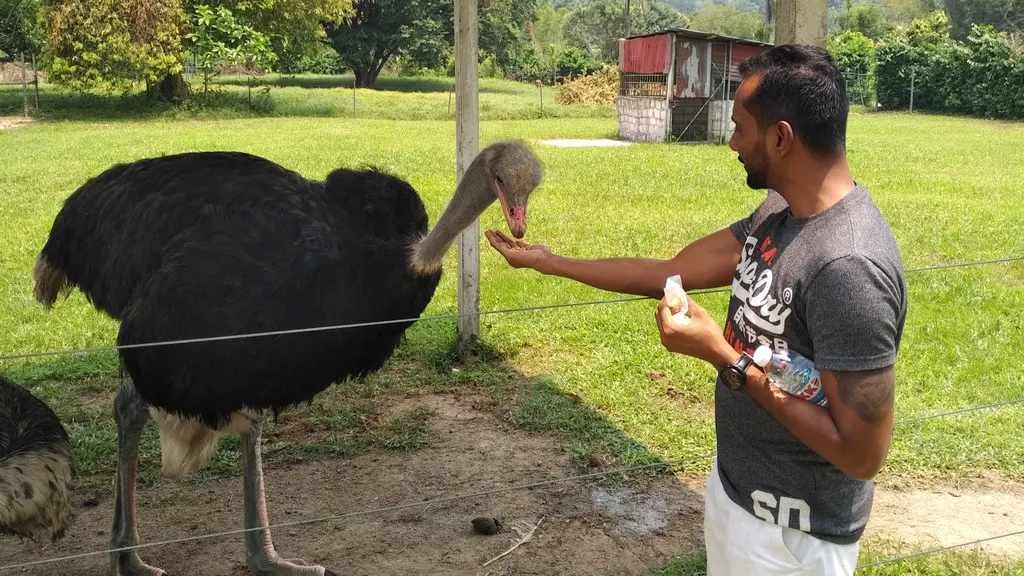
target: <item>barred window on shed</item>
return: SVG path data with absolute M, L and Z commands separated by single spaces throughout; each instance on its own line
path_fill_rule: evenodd
M 622 73 L 620 76 L 620 96 L 659 98 L 666 98 L 668 94 L 667 83 L 667 74 L 650 74 Z

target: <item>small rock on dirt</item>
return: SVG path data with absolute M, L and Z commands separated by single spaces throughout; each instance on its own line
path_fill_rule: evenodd
M 485 517 L 476 517 L 471 522 L 473 527 L 476 532 L 486 535 L 494 535 L 500 532 L 502 527 L 501 523 L 497 518 Z

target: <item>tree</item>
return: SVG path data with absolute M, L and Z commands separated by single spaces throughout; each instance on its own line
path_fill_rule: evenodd
M 165 82 L 166 78 L 179 75 L 182 69 L 182 31 L 185 24 L 184 15 L 178 0 L 46 0 L 41 8 L 41 16 L 47 41 L 43 59 L 51 80 L 74 90 L 101 89 L 129 91 L 140 81 L 151 87 L 159 84 L 174 96 L 175 86 Z
M 914 20 L 926 17 L 931 13 L 937 10 L 936 0 L 884 0 L 883 5 L 886 13 L 890 22 L 906 24 Z
M 925 18 L 916 20 L 908 27 L 899 29 L 879 45 L 876 71 L 879 101 L 891 109 L 908 106 L 910 75 L 915 79 L 914 108 L 942 113 L 962 114 L 1001 118 L 1024 118 L 1024 93 L 1020 88 L 1024 83 L 1024 64 L 1019 57 L 1020 47 L 1008 33 L 998 31 L 990 24 L 973 24 L 966 40 L 962 42 L 950 37 L 952 23 L 944 11 L 937 11 Z
M 873 41 L 862 33 L 855 31 L 847 31 L 828 40 L 828 49 L 835 59 L 839 68 L 844 72 L 860 74 L 867 74 L 873 70 L 875 61 L 875 49 Z
M 184 0 L 188 12 L 195 13 L 199 5 L 206 5 L 213 9 L 222 7 L 231 11 L 238 24 L 266 36 L 274 53 L 280 61 L 293 62 L 314 51 L 326 40 L 321 21 L 338 21 L 352 12 L 352 0 Z
M 625 4 L 620 0 L 591 0 L 584 5 L 570 7 L 564 21 L 563 30 L 566 43 L 570 46 L 574 46 L 594 58 L 608 62 L 615 62 L 618 57 L 618 39 L 625 35 Z M 633 0 L 630 4 L 630 35 L 645 34 L 669 28 L 678 28 L 686 26 L 686 18 L 677 10 L 660 0 Z
M 548 4 L 541 6 L 531 27 L 532 39 L 537 46 L 542 48 L 553 45 L 560 49 L 564 45 L 565 37 L 563 30 L 565 18 L 569 10 L 565 8 L 557 9 Z
M 37 24 L 39 5 L 38 0 L 0 0 L 0 58 L 11 56 L 21 53 L 38 53 L 42 42 L 41 33 Z
M 192 15 L 193 31 L 185 37 L 191 42 L 191 50 L 196 57 L 199 70 L 203 77 L 203 88 L 205 94 L 211 79 L 222 65 L 270 68 L 277 59 L 267 35 L 239 22 L 234 13 L 223 6 L 212 8 L 206 5 L 197 5 Z
M 337 51 L 343 63 L 352 69 L 360 87 L 372 87 L 381 71 L 393 57 L 403 56 L 423 67 L 435 68 L 450 55 L 454 41 L 454 23 L 453 0 L 354 0 L 354 13 L 338 22 L 323 22 L 330 45 Z M 529 51 L 529 42 L 526 24 L 536 16 L 538 0 L 481 0 L 479 34 L 481 58 L 491 54 L 499 66 L 506 66 L 524 57 Z
M 878 101 L 888 108 L 901 108 L 908 105 L 911 73 L 915 83 L 915 106 L 926 109 L 945 97 L 943 87 L 947 80 L 941 67 L 934 68 L 932 55 L 940 53 L 949 55 L 957 49 L 950 37 L 950 24 L 945 12 L 939 10 L 922 19 L 916 19 L 906 28 L 899 28 L 877 47 L 876 81 Z
M 828 40 L 827 48 L 835 59 L 846 80 L 848 96 L 852 101 L 866 104 L 872 99 L 871 95 L 874 90 L 874 76 L 876 57 L 875 43 L 860 31 L 848 30 L 841 34 L 834 36 Z
M 571 8 L 564 22 L 564 34 L 567 45 L 577 47 L 585 54 L 594 58 L 610 62 L 617 59 L 618 47 L 618 39 L 625 34 L 625 22 L 624 3 L 619 0 L 591 0 L 588 4 Z
M 885 15 L 880 7 L 876 5 L 851 6 L 853 2 L 848 2 L 848 9 L 839 15 L 837 19 L 837 23 L 841 31 L 853 31 L 858 32 L 873 40 L 878 41 L 895 27 L 886 20 Z
M 764 15 L 766 4 L 763 0 L 665 0 L 667 4 L 684 14 L 690 15 L 712 6 L 718 5 L 730 7 L 740 11 L 753 12 Z
M 190 51 L 200 58 L 213 55 L 206 65 L 244 57 L 267 68 L 276 58 L 271 54 L 323 36 L 319 18 L 339 16 L 351 8 L 351 0 L 244 0 L 237 2 L 224 0 L 43 0 L 40 17 L 45 38 L 44 62 L 54 82 L 74 90 L 101 89 L 131 91 L 139 82 L 171 101 L 181 101 L 190 92 L 181 74 L 185 52 Z
M 479 7 L 480 14 L 479 41 L 481 52 L 493 55 L 497 64 L 503 69 L 520 61 L 531 48 L 531 44 L 526 28 L 527 23 L 537 17 L 540 0 L 480 0 Z
M 997 31 L 1014 32 L 1020 33 L 1024 31 L 1024 0 L 945 0 L 945 9 L 949 17 L 953 37 L 960 40 L 967 40 L 972 25 L 992 25 Z
M 743 12 L 727 6 L 714 6 L 695 13 L 690 18 L 690 27 L 697 30 L 731 36 L 764 41 L 768 40 L 766 23 L 763 17 L 753 12 Z
M 373 87 L 378 76 L 390 59 L 403 54 L 415 53 L 418 59 L 428 60 L 443 54 L 450 40 L 442 24 L 447 13 L 443 2 L 436 0 L 354 0 L 353 5 L 354 11 L 336 23 L 328 21 L 322 23 L 330 44 L 338 53 L 342 62 L 353 70 L 358 87 Z
M 634 0 L 631 6 L 631 34 L 639 35 L 652 33 L 672 28 L 685 28 L 688 24 L 688 19 L 676 9 L 659 0 Z

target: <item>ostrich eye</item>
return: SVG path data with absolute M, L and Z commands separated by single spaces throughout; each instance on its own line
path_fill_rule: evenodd
M 504 185 L 504 182 L 501 176 L 499 175 L 495 175 L 495 178 L 498 184 L 500 185 Z

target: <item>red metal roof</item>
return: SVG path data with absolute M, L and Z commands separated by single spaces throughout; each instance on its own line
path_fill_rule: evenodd
M 645 38 L 664 35 L 674 35 L 685 38 L 696 40 L 717 41 L 732 42 L 732 43 L 766 47 L 773 47 L 773 44 L 752 39 L 735 37 L 690 29 L 678 28 L 671 28 L 643 35 L 639 35 L 631 36 L 628 40 Z

